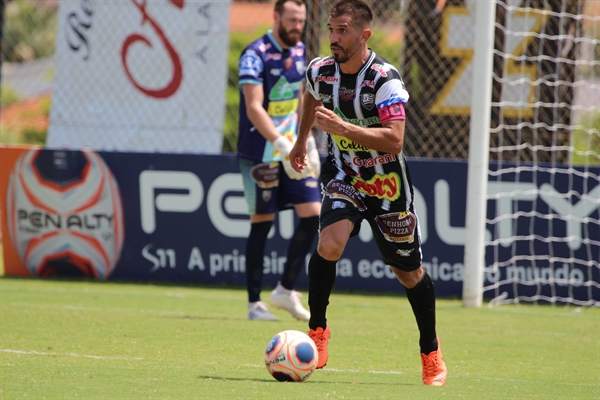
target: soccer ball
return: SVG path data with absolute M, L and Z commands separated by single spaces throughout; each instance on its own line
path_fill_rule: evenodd
M 318 351 L 312 339 L 306 334 L 302 332 L 294 330 L 285 330 L 272 337 L 267 346 L 265 352 L 264 359 L 266 367 L 270 374 L 278 381 L 287 381 L 300 382 L 304 381 L 310 377 L 316 368 L 318 360 Z
M 119 188 L 113 174 L 100 156 L 93 151 L 56 151 L 34 148 L 23 153 L 17 161 L 11 173 L 7 193 L 7 224 L 11 241 L 22 263 L 33 276 L 82 276 L 105 280 L 111 273 L 119 260 L 124 240 L 123 210 Z

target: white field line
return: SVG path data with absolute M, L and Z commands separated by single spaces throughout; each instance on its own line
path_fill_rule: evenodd
M 17 307 L 50 308 L 55 308 L 67 310 L 88 311 L 106 311 L 129 312 L 134 312 L 156 314 L 175 315 L 184 316 L 188 314 L 180 311 L 141 309 L 133 309 L 114 307 L 106 308 L 108 307 L 99 307 L 83 306 L 64 304 L 66 305 L 50 304 L 40 304 L 21 302 L 13 302 L 9 304 Z
M 32 351 L 28 351 L 9 349 L 0 349 L 0 352 L 17 354 L 30 355 L 57 355 L 59 356 L 64 355 L 74 357 L 79 357 L 97 359 L 102 359 L 125 360 L 143 360 L 143 358 L 137 357 L 132 357 L 110 356 L 103 356 L 89 355 L 73 353 L 68 353 L 46 352 Z
M 339 369 L 331 368 L 327 368 L 322 371 L 330 372 L 329 371 L 335 372 L 354 373 L 361 373 L 382 374 L 387 374 L 400 375 L 404 374 L 403 372 L 399 371 L 369 371 L 351 370 Z M 259 367 L 264 368 L 264 365 L 250 364 L 244 364 L 241 366 L 252 367 Z

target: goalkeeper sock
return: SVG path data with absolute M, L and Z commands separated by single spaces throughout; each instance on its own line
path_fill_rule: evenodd
M 436 351 L 438 347 L 436 328 L 435 301 L 435 292 L 433 282 L 426 271 L 420 281 L 411 289 L 406 288 L 407 297 L 414 313 L 420 333 L 420 345 L 421 353 L 428 354 L 432 351 Z
M 286 289 L 293 290 L 305 260 L 306 255 L 312 246 L 318 229 L 319 217 L 315 216 L 316 217 L 300 218 L 299 223 L 289 244 L 287 256 L 287 260 L 280 284 Z
M 248 302 L 255 302 L 260 300 L 260 295 L 262 287 L 263 267 L 263 263 L 264 253 L 267 237 L 273 223 L 272 221 L 265 221 L 267 222 L 251 223 L 251 229 L 246 246 L 246 251 L 245 255 L 246 261 L 246 277 L 248 297 Z
M 311 316 L 309 322 L 309 328 L 314 330 L 319 327 L 326 328 L 326 310 L 329 303 L 329 299 L 336 277 L 336 266 L 337 260 L 333 261 L 326 260 L 315 251 L 310 260 L 308 270 L 309 285 L 308 294 L 309 296 L 308 300 Z

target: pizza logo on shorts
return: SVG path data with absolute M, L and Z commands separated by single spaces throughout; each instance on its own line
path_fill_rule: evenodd
M 377 225 L 387 241 L 398 243 L 412 243 L 414 240 L 414 235 L 415 233 L 417 220 L 415 214 L 408 211 L 397 213 L 393 213 L 377 216 L 376 221 Z M 409 251 L 407 255 L 400 253 L 401 256 L 407 256 L 411 253 Z
M 278 186 L 279 182 L 279 166 L 277 162 L 271 163 L 262 163 L 255 166 L 250 170 L 250 175 L 252 179 L 257 185 L 260 189 L 267 189 Z

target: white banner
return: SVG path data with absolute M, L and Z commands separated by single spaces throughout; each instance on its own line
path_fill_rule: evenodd
M 86 147 L 102 150 L 153 152 L 221 153 L 227 74 L 230 0 L 120 0 L 116 1 L 96 0 L 64 0 L 60 2 L 53 94 L 47 147 L 76 149 Z

